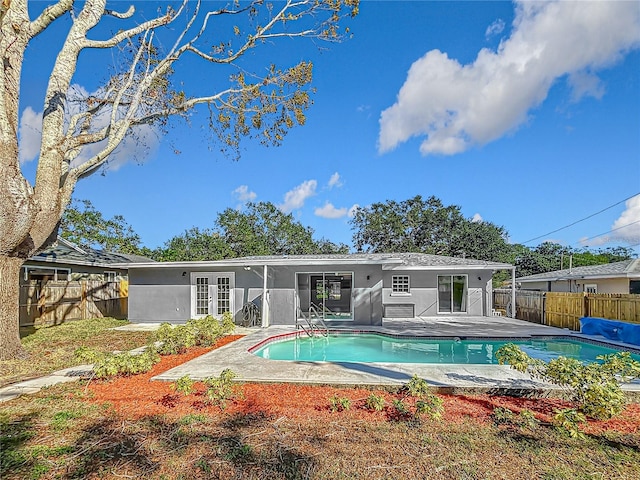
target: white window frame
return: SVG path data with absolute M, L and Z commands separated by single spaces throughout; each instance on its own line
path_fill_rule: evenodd
M 113 271 L 104 271 L 103 274 L 103 279 L 108 282 L 115 282 L 117 278 L 117 272 Z
M 391 296 L 407 296 L 411 295 L 410 275 L 406 275 L 392 275 L 391 284 Z
M 32 271 L 49 270 L 53 271 L 54 277 L 54 281 L 59 281 L 58 274 L 66 274 L 67 278 L 67 281 L 71 279 L 71 268 L 65 268 L 42 266 L 25 266 L 24 269 L 24 278 L 23 276 L 25 282 L 29 280 L 29 272 Z
M 584 292 L 587 293 L 597 294 L 597 284 L 584 284 Z
M 440 315 L 469 315 L 469 274 L 457 274 L 453 273 L 451 274 L 438 274 L 436 277 L 437 285 L 436 289 L 437 299 L 437 313 Z M 459 312 L 453 312 L 453 277 L 465 277 L 465 287 L 464 310 Z M 450 277 L 452 282 L 451 299 L 450 311 L 441 311 L 439 285 L 439 277 Z
M 221 318 L 221 314 L 218 314 L 218 279 L 223 278 L 229 278 L 229 310 L 232 315 L 235 315 L 235 272 L 190 272 L 191 306 L 191 318 L 201 318 L 210 315 Z M 208 302 L 207 309 L 208 313 L 197 313 L 198 308 L 197 301 L 197 278 L 207 278 L 208 284 Z

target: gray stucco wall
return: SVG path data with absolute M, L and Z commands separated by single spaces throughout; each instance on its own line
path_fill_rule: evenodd
M 403 304 L 413 304 L 416 316 L 438 316 L 437 276 L 441 274 L 461 275 L 461 271 L 382 270 L 381 265 L 363 265 L 353 266 L 336 265 L 332 266 L 268 266 L 269 323 L 273 325 L 295 325 L 296 299 L 296 273 L 352 273 L 352 301 L 353 320 L 347 323 L 355 325 L 382 325 L 384 305 Z M 192 317 L 192 293 L 191 272 L 216 272 L 211 267 L 194 269 L 165 267 L 157 268 L 134 268 L 129 270 L 129 320 L 133 322 L 160 322 L 183 323 Z M 262 307 L 263 267 L 252 267 L 249 271 L 243 268 L 219 269 L 218 272 L 233 272 L 235 276 L 234 303 L 234 318 L 238 323 L 241 319 L 241 307 L 250 300 Z M 491 270 L 469 272 L 468 281 L 467 315 L 487 315 L 487 285 L 490 285 Z M 407 295 L 391 295 L 392 275 L 409 275 L 411 292 Z M 333 322 L 339 324 L 347 322 L 342 320 Z
M 441 270 L 443 271 L 398 270 L 384 271 L 382 300 L 384 305 L 405 304 L 410 304 L 414 305 L 415 316 L 438 316 L 438 296 L 437 283 L 439 275 L 467 275 L 468 283 L 467 310 L 464 314 L 478 316 L 487 315 L 486 297 L 485 290 L 492 275 L 491 270 L 467 272 Z M 396 275 L 408 275 L 410 279 L 410 294 L 393 294 L 391 290 L 392 284 L 392 278 Z

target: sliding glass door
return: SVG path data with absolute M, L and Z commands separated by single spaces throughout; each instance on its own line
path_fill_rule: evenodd
M 316 310 L 325 319 L 343 320 L 352 319 L 352 289 L 353 273 L 297 273 L 297 289 L 300 309 L 306 314 L 311 307 Z
M 467 275 L 438 275 L 438 313 L 463 313 L 467 311 Z

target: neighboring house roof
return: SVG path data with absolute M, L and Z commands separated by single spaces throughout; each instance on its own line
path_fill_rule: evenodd
M 132 265 L 128 268 L 200 267 L 253 266 L 297 265 L 380 264 L 383 269 L 466 269 L 491 269 L 496 270 L 514 268 L 509 264 L 485 261 L 466 258 L 452 257 L 414 253 L 355 253 L 353 254 L 302 255 L 265 256 L 253 256 L 214 261 L 164 262 L 142 263 Z
M 101 267 L 128 268 L 129 264 L 142 262 L 147 263 L 154 261 L 144 256 L 111 252 L 87 248 L 82 248 L 70 241 L 58 237 L 55 243 L 41 252 L 29 258 L 26 262 L 42 262 L 62 264 L 84 265 Z
M 516 278 L 516 282 L 531 282 L 554 281 L 574 279 L 617 278 L 640 278 L 640 259 L 632 259 L 624 261 L 606 264 L 586 266 L 548 272 Z

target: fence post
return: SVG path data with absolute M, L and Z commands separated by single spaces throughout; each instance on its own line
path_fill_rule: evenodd
M 589 296 L 587 292 L 583 292 L 584 297 L 583 304 L 583 309 L 584 317 L 589 317 L 590 315 L 590 307 Z
M 82 319 L 86 319 L 87 318 L 86 303 L 86 281 L 83 279 L 80 280 L 81 290 L 81 311 Z

